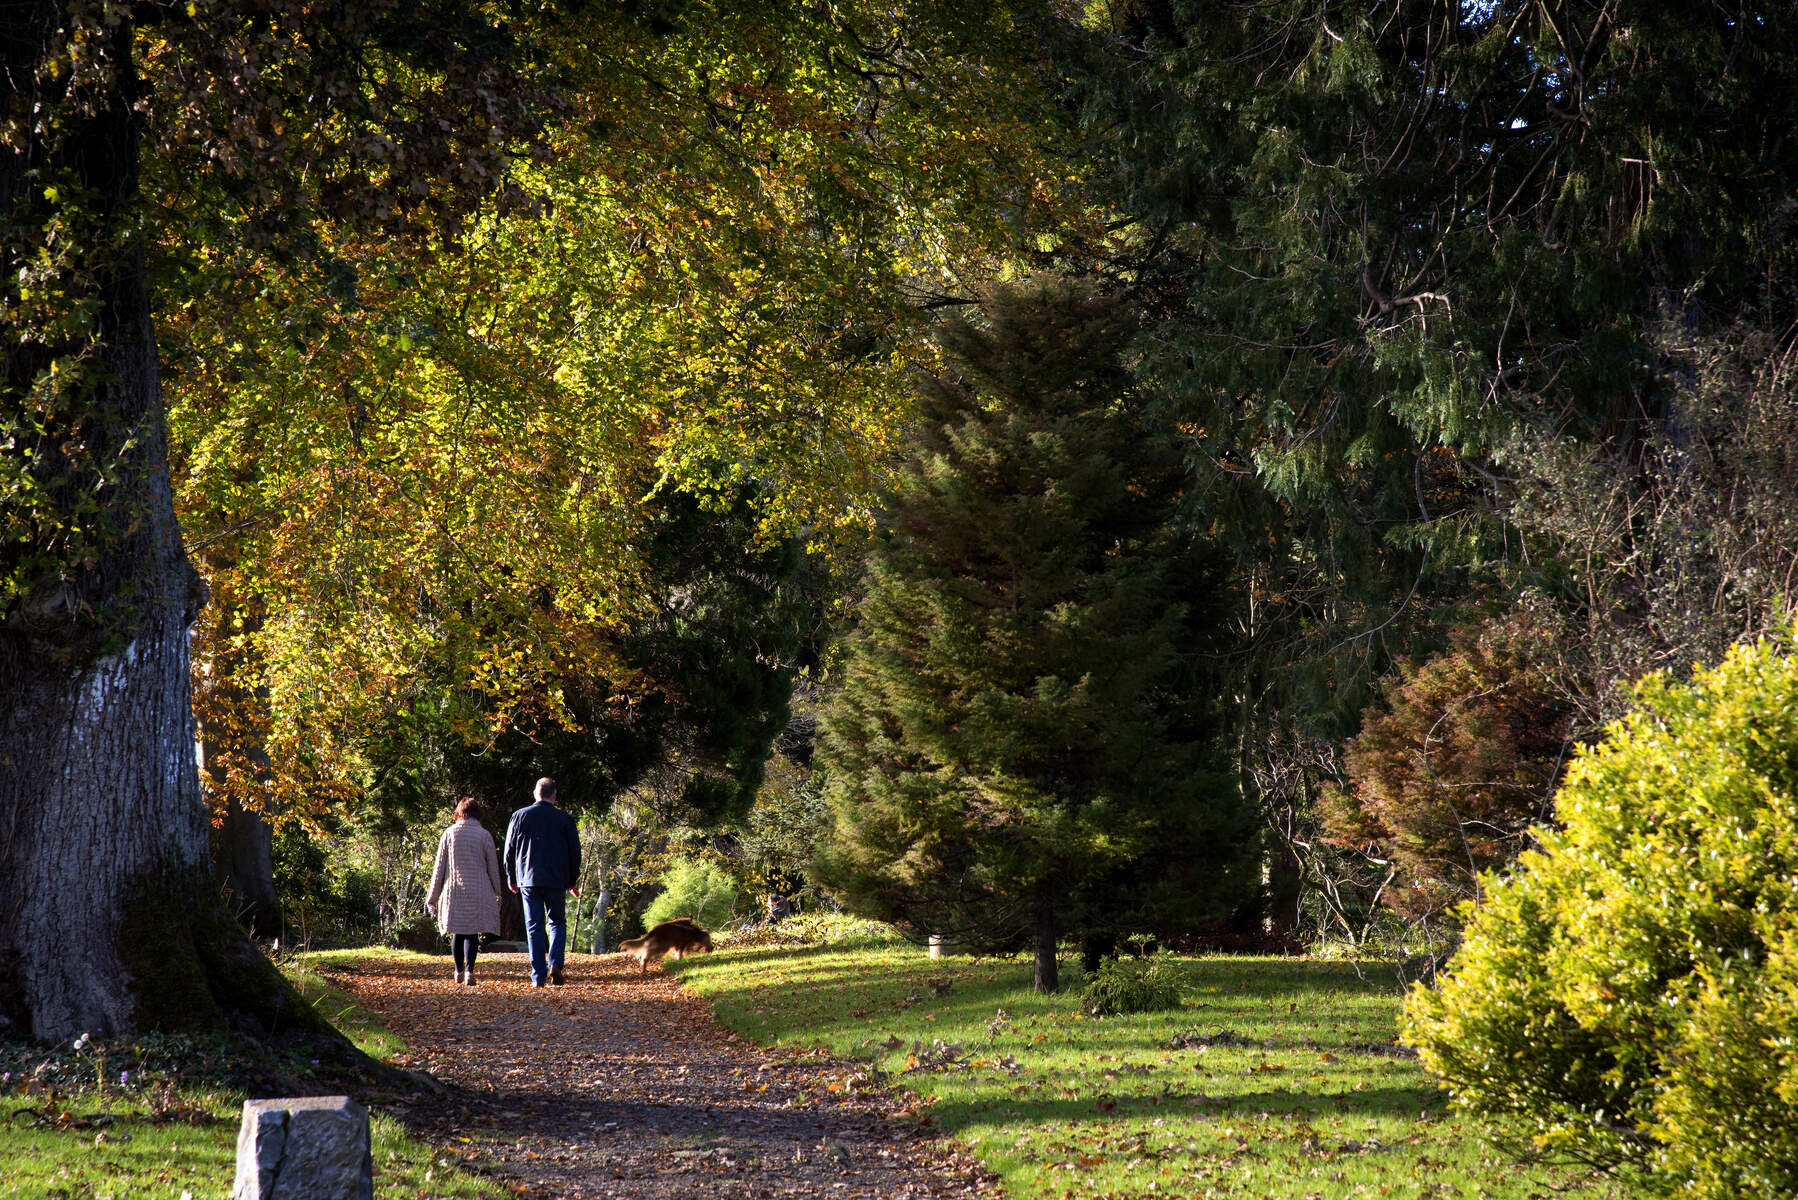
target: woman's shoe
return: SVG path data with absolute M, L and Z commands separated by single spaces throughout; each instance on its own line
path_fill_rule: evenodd
M 472 987 L 476 985 L 475 972 L 471 967 L 466 973 L 466 985 Z
M 465 971 L 459 967 L 456 972 L 456 984 L 462 984 L 465 982 Z

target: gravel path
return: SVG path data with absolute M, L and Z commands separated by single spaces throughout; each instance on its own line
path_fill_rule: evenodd
M 764 1049 L 722 1030 L 705 1004 L 653 969 L 646 979 L 620 956 L 573 956 L 566 986 L 531 989 L 523 954 L 484 954 L 477 988 L 457 986 L 449 961 L 370 964 L 332 973 L 335 981 L 383 1019 L 413 1050 L 405 1066 L 426 1070 L 452 1086 L 444 1096 L 421 1095 L 387 1106 L 419 1133 L 529 1197 L 650 1199 L 809 1196 L 898 1200 L 999 1195 L 998 1185 L 907 1112 L 904 1098 L 869 1082 L 856 1064 L 826 1057 Z

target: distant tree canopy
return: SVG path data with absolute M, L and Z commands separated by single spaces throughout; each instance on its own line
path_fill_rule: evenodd
M 1056 989 L 1056 937 L 1182 918 L 1196 924 L 1237 899 L 1254 832 L 1220 747 L 1212 661 L 1228 600 L 1211 551 L 1172 522 L 1185 475 L 1177 442 L 1145 421 L 1121 355 L 1131 328 L 1127 308 L 1063 280 L 998 290 L 980 322 L 953 320 L 944 333 L 948 367 L 925 384 L 917 450 L 894 486 L 836 693 L 822 717 L 820 758 L 837 824 L 826 875 L 872 913 L 979 947 L 1036 945 L 1036 988 Z
M 1512 475 L 1535 455 L 1526 430 L 1628 442 L 1667 416 L 1668 385 L 1689 369 L 1656 333 L 1665 312 L 1697 331 L 1789 322 L 1795 308 L 1791 195 L 1798 182 L 1798 109 L 1765 100 L 1798 87 L 1789 5 L 1423 0 L 1380 6 L 1288 0 L 1250 6 L 1123 0 L 1105 7 L 1071 73 L 1085 107 L 1099 179 L 1132 235 L 1118 265 L 1139 280 L 1152 325 L 1143 369 L 1188 431 L 1204 509 L 1239 552 L 1267 655 L 1271 710 L 1306 713 L 1312 730 L 1340 741 L 1393 659 L 1439 644 L 1444 611 L 1478 591 L 1510 587 L 1524 544 L 1506 524 Z
M 532 781 L 545 773 L 558 779 L 563 807 L 598 813 L 659 764 L 677 769 L 683 781 L 674 814 L 701 827 L 741 818 L 753 802 L 776 737 L 787 722 L 795 662 L 822 601 L 802 547 L 794 540 L 760 546 L 749 506 L 712 513 L 689 495 L 660 495 L 646 504 L 642 563 L 662 594 L 650 612 L 612 631 L 621 676 L 606 675 L 605 664 L 574 665 L 559 679 L 561 713 L 526 706 L 501 725 L 487 712 L 485 697 L 447 663 L 421 661 L 410 707 L 388 712 L 358 735 L 356 793 L 329 810 L 313 805 L 286 814 L 314 822 L 344 813 L 378 829 L 392 830 L 437 817 L 445 795 L 473 794 L 503 805 L 528 803 Z

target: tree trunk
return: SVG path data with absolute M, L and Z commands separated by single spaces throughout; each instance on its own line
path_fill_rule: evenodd
M 223 805 L 212 830 L 211 849 L 214 879 L 228 908 L 255 937 L 267 941 L 279 939 L 282 933 L 282 919 L 273 877 L 272 827 L 259 813 L 245 808 L 236 794 L 230 790 L 217 763 L 220 749 L 208 726 L 211 722 L 203 722 L 200 731 L 201 768 L 224 795 Z M 250 755 L 259 779 L 266 780 L 270 771 L 267 756 L 258 750 Z
M 607 942 L 605 917 L 611 898 L 611 890 L 608 882 L 600 887 L 597 896 L 594 920 L 594 931 L 591 950 L 593 954 L 603 954 L 607 952 Z
M 129 20 L 98 33 L 108 70 L 71 99 L 67 74 L 47 73 L 36 100 L 49 115 L 22 144 L 0 144 L 0 220 L 28 223 L 60 216 L 77 221 L 84 256 L 63 274 L 70 305 L 92 303 L 89 325 L 34 340 L 27 329 L 5 330 L 3 421 L 16 430 L 39 422 L 36 440 L 6 450 L 22 459 L 53 507 L 26 512 L 37 557 L 0 559 L 15 586 L 0 623 L 0 1019 L 40 1039 L 57 1040 L 95 1029 L 118 1035 L 146 1027 L 222 1025 L 247 1014 L 264 1029 L 328 1030 L 222 912 L 209 874 L 208 825 L 196 771 L 187 634 L 204 594 L 184 552 L 172 505 L 159 378 L 142 249 L 128 230 L 136 200 L 137 123 Z M 74 10 L 39 0 L 9 7 L 0 63 L 13 85 L 33 79 Z M 30 391 L 52 364 L 75 365 L 80 380 L 46 403 Z M 26 246 L 7 245 L 0 285 L 15 289 Z M 76 555 L 61 550 L 83 525 L 100 531 Z M 80 210 L 44 186 L 47 179 L 81 192 Z
M 1034 936 L 1035 948 L 1033 990 L 1038 993 L 1052 993 L 1059 990 L 1057 951 L 1057 936 L 1054 913 L 1054 887 L 1046 880 L 1038 883 L 1035 893 L 1034 916 Z
M 1097 931 L 1086 935 L 1082 940 L 1081 949 L 1081 960 L 1083 972 L 1089 977 L 1098 970 L 1106 959 L 1116 957 L 1117 937 L 1115 933 L 1110 931 Z
M 1265 902 L 1262 931 L 1275 938 L 1296 938 L 1303 885 L 1302 867 L 1291 847 L 1280 838 L 1267 838 L 1264 853 L 1262 879 Z
M 245 688 L 240 681 L 258 676 L 259 660 L 239 644 L 213 648 L 206 661 L 191 664 L 199 733 L 203 795 L 213 822 L 212 841 L 213 875 L 230 912 L 257 938 L 270 943 L 283 937 L 283 920 L 273 874 L 271 823 L 257 810 L 243 805 L 243 781 L 231 780 L 226 755 L 234 748 L 241 756 L 265 806 L 268 800 L 273 768 L 261 738 L 270 699 L 266 684 Z M 224 606 L 226 618 L 235 617 L 245 638 L 262 628 L 263 606 L 258 596 L 246 604 L 215 588 L 210 603 Z M 216 579 L 216 564 L 204 564 Z M 235 736 L 237 746 L 226 745 Z
M 272 849 L 272 826 L 257 813 L 243 808 L 234 796 L 227 799 L 220 823 L 213 831 L 213 864 L 215 881 L 224 892 L 229 909 L 256 938 L 269 942 L 279 938 L 282 931 L 281 915 L 273 878 Z

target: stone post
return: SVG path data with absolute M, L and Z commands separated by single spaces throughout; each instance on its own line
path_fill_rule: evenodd
M 372 1200 L 372 1161 L 367 1110 L 346 1096 L 246 1100 L 239 1134 L 232 1200 Z

